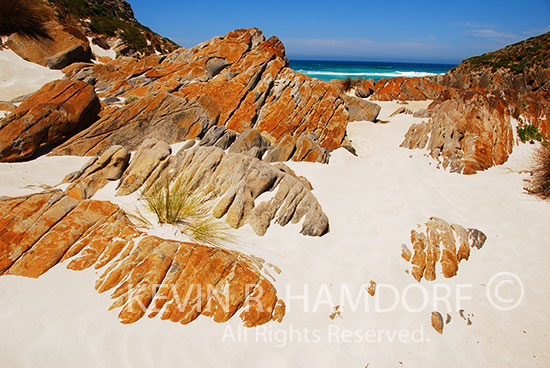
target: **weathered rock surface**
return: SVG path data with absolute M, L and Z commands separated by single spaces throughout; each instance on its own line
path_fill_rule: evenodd
M 397 77 L 399 78 L 385 79 L 381 79 L 375 84 L 373 93 L 370 96 L 371 100 L 383 101 L 402 100 L 425 100 L 436 99 L 444 88 L 440 85 L 427 78 L 411 78 Z
M 356 87 L 355 94 L 357 97 L 362 98 L 368 98 L 374 93 L 375 87 L 374 87 L 376 83 L 373 78 L 369 79 L 361 79 L 361 80 Z
M 250 327 L 281 319 L 284 314 L 284 303 L 278 300 L 274 286 L 260 274 L 249 258 L 236 252 L 196 244 L 165 240 L 142 233 L 136 229 L 121 209 L 109 202 L 88 200 L 80 201 L 57 190 L 21 197 L 0 199 L 0 275 L 15 275 L 37 278 L 59 263 L 70 260 L 67 267 L 73 270 L 82 270 L 92 267 L 96 269 L 106 268 L 95 284 L 99 293 L 111 291 L 114 302 L 111 308 L 120 308 L 119 318 L 122 323 L 132 323 L 147 315 L 151 318 L 157 315 L 162 319 L 186 324 L 191 322 L 201 315 L 213 318 L 217 322 L 225 322 L 242 309 L 240 317 L 245 325 Z
M 350 96 L 345 95 L 344 98 L 348 107 L 349 115 L 349 121 L 375 121 L 382 107 L 374 103 L 364 100 Z
M 214 217 L 223 218 L 231 227 L 238 228 L 248 222 L 258 235 L 264 235 L 273 220 L 283 227 L 290 222 L 295 223 L 302 221 L 302 234 L 310 236 L 322 236 L 330 229 L 328 219 L 311 190 L 309 182 L 296 176 L 290 169 L 282 165 L 278 167 L 262 161 L 247 153 L 227 153 L 217 146 L 197 146 L 181 150 L 175 155 L 170 156 L 170 148 L 163 142 L 148 140 L 141 145 L 122 176 L 116 195 L 127 195 L 139 190 L 148 190 L 159 180 L 180 180 L 189 184 L 190 189 L 200 188 L 211 194 L 216 201 L 213 211 Z M 271 199 L 256 204 L 256 199 L 265 192 L 275 192 Z
M 295 140 L 308 133 L 314 134 L 317 144 L 325 150 L 330 151 L 339 147 L 345 142 L 346 126 L 349 119 L 348 106 L 341 91 L 332 85 L 294 72 L 289 68 L 282 43 L 275 37 L 266 40 L 258 29 L 240 29 L 187 50 L 180 49 L 165 57 L 154 55 L 142 59 L 120 58 L 107 64 L 66 69 L 68 78 L 79 80 L 94 78 L 96 90 L 101 98 L 126 97 L 140 97 L 129 105 L 116 109 L 112 106 L 101 114 L 103 119 L 55 152 L 56 154 L 95 155 L 102 152 L 113 144 L 121 144 L 131 136 L 144 136 L 164 140 L 169 144 L 195 137 L 201 138 L 214 126 L 223 126 L 229 131 L 240 133 L 253 129 L 258 132 L 273 146 L 285 139 L 287 146 L 289 133 Z M 158 130 L 170 132 L 173 136 L 162 136 L 151 133 Z M 135 149 L 136 143 L 129 142 L 135 147 L 125 146 L 129 150 Z
M 451 225 L 439 218 L 432 217 L 425 225 L 425 232 L 411 231 L 411 242 L 413 250 L 412 259 L 410 256 L 411 253 L 405 245 L 402 250 L 402 257 L 412 264 L 411 274 L 418 282 L 423 278 L 429 281 L 434 281 L 440 271 L 446 279 L 455 276 L 458 271 L 459 263 L 463 260 L 468 260 L 470 255 L 471 248 L 475 247 L 481 249 L 487 237 L 480 231 L 476 229 L 468 229 L 456 224 Z
M 86 129 L 77 134 L 63 144 L 52 150 L 51 155 L 70 155 L 91 156 L 103 153 L 112 145 L 120 145 L 131 151 L 137 149 L 142 142 L 148 138 L 161 140 L 171 144 L 184 141 L 187 139 L 196 137 L 209 126 L 209 120 L 203 108 L 195 102 L 189 102 L 184 98 L 165 93 L 160 93 L 156 95 L 149 95 L 141 99 L 136 100 L 125 106 L 111 110 L 103 110 L 102 118 Z
M 89 62 L 92 57 L 91 50 L 87 38 L 79 31 L 73 28 L 62 25 L 54 21 L 50 21 L 44 25 L 44 31 L 48 34 L 49 38 L 35 38 L 15 33 L 9 36 L 6 45 L 25 60 L 43 65 L 53 69 L 61 69 L 75 62 Z
M 441 334 L 443 333 L 444 323 L 442 315 L 439 312 L 435 311 L 431 313 L 431 324 L 435 331 Z
M 16 107 L 16 105 L 10 102 L 4 101 L 0 101 L 0 111 L 4 111 L 11 112 L 15 111 Z
M 72 183 L 65 191 L 68 195 L 80 200 L 92 198 L 95 193 L 106 185 L 110 181 L 114 181 L 120 179 L 129 162 L 130 154 L 124 147 L 118 146 L 112 146 L 99 157 L 94 157 L 83 167 L 79 171 L 69 174 L 63 181 L 63 183 Z
M 388 117 L 393 117 L 400 114 L 413 114 L 413 112 L 407 108 L 405 107 L 401 107 L 397 109 Z
M 474 174 L 479 171 L 505 163 L 512 151 L 514 142 L 510 113 L 501 95 L 468 92 L 443 101 L 434 106 L 430 121 L 412 125 L 407 133 L 401 147 L 413 148 L 427 148 L 432 156 L 440 161 L 444 168 L 448 167 L 451 171 L 466 174 Z
M 128 168 L 122 175 L 122 177 L 117 189 L 117 195 L 128 195 L 138 190 L 145 182 L 152 172 L 167 165 L 168 161 L 168 157 L 171 153 L 171 149 L 169 145 L 154 139 L 147 139 L 142 144 L 137 151 Z
M 94 91 L 93 87 L 78 81 L 58 80 L 47 84 L 37 92 L 29 97 L 12 113 L 0 121 L 0 161 L 16 161 L 26 159 L 34 155 L 38 149 L 46 147 L 62 142 L 75 133 L 88 126 L 96 120 L 100 107 L 99 100 Z

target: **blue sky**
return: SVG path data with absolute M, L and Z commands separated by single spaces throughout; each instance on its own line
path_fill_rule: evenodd
M 267 38 L 274 35 L 280 38 L 285 45 L 288 58 L 293 59 L 351 60 L 459 63 L 464 58 L 498 49 L 504 46 L 535 35 L 550 31 L 550 0 L 498 1 L 469 0 L 407 1 L 396 0 L 328 1 L 324 0 L 312 1 L 289 0 L 267 1 L 258 0 L 230 1 L 129 0 L 139 21 L 163 36 L 168 37 L 186 48 L 238 28 L 256 27 L 262 29 Z

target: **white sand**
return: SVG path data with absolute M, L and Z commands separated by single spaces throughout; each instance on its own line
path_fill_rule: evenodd
M 116 52 L 112 47 L 108 50 L 106 50 L 93 43 L 92 42 L 92 38 L 88 37 L 87 37 L 93 54 L 94 54 L 96 58 L 102 57 L 106 57 L 110 58 L 114 60 L 116 57 Z
M 45 84 L 51 81 L 64 78 L 64 74 L 59 70 L 53 70 L 35 63 L 27 62 L 10 49 L 0 49 L 0 101 L 9 101 L 16 97 L 34 92 L 39 89 Z
M 248 342 L 221 341 L 228 327 L 239 333 L 240 319 L 234 318 L 226 324 L 217 324 L 207 318 L 201 318 L 187 326 L 146 318 L 126 327 L 116 320 L 117 311 L 108 311 L 109 295 L 98 295 L 93 288 L 96 276 L 94 271 L 74 272 L 59 266 L 37 280 L 8 276 L 0 277 L 1 304 L 0 365 L 8 367 L 182 367 L 366 367 L 517 367 L 545 367 L 550 365 L 550 338 L 547 332 L 550 322 L 548 290 L 550 253 L 548 249 L 550 204 L 523 193 L 523 174 L 517 171 L 527 167 L 531 145 L 517 147 L 509 162 L 473 176 L 463 176 L 439 170 L 424 151 L 398 148 L 408 126 L 421 120 L 399 114 L 384 125 L 362 122 L 349 124 L 348 132 L 360 157 L 354 157 L 342 148 L 334 152 L 329 165 L 288 163 L 300 175 L 305 175 L 312 183 L 314 192 L 330 219 L 331 232 L 322 238 L 309 238 L 298 234 L 299 225 L 281 227 L 273 224 L 264 237 L 255 237 L 248 226 L 241 232 L 246 234 L 236 248 L 259 257 L 283 269 L 274 282 L 288 306 L 287 314 L 282 324 L 273 323 L 261 328 L 246 330 Z M 341 288 L 347 284 L 354 298 L 372 278 L 379 284 L 392 284 L 401 292 L 407 285 L 418 285 L 406 271 L 408 264 L 400 258 L 401 243 L 409 243 L 410 229 L 427 221 L 430 216 L 438 216 L 448 221 L 483 230 L 489 239 L 481 250 L 474 249 L 469 261 L 461 263 L 458 275 L 451 279 L 438 278 L 437 284 L 443 286 L 472 285 L 463 290 L 471 299 L 462 302 L 460 308 L 472 315 L 470 327 L 459 316 L 454 304 L 449 312 L 453 319 L 440 336 L 430 326 L 431 305 L 416 313 L 406 311 L 403 307 L 384 313 L 374 311 L 374 298 L 368 297 L 371 312 L 353 311 L 349 303 L 344 303 L 340 318 L 329 319 L 333 307 L 338 305 Z M 61 180 L 64 174 L 79 166 L 75 158 L 42 158 L 33 162 L 0 166 L 0 196 L 21 193 L 21 183 L 49 184 Z M 511 271 L 520 277 L 525 289 L 524 301 L 513 311 L 500 311 L 491 306 L 485 295 L 487 282 L 500 271 Z M 384 335 L 380 342 L 346 342 L 328 334 L 329 328 L 359 332 L 371 329 Z M 397 330 L 416 331 L 423 336 L 423 342 L 390 342 L 386 334 Z M 304 302 L 284 296 L 288 287 L 293 296 L 303 293 L 306 283 L 310 292 L 309 311 L 304 313 Z M 321 305 L 316 312 L 311 311 L 324 284 L 335 300 Z M 386 119 L 399 105 L 384 102 L 381 119 Z M 388 306 L 394 298 L 388 291 L 379 289 L 382 306 Z M 114 188 L 107 188 L 95 197 L 110 199 Z M 431 298 L 434 283 L 422 282 Z M 410 293 L 410 305 L 418 306 L 417 294 Z M 415 103 L 406 106 L 414 110 L 427 103 Z M 54 161 L 59 165 L 49 173 L 45 172 Z M 306 328 L 310 331 L 309 342 L 305 342 Z M 321 342 L 311 342 L 318 335 Z M 441 305 L 437 310 L 447 313 Z

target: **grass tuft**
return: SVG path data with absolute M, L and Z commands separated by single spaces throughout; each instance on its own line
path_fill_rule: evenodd
M 530 193 L 545 199 L 550 199 L 550 144 L 546 143 L 537 148 L 534 153 L 532 158 L 533 164 L 532 176 L 529 181 L 528 187 L 524 188 Z
M 50 38 L 45 28 L 44 24 L 52 18 L 52 11 L 40 0 L 0 0 L 0 36 L 7 36 L 15 33 L 19 33 L 26 36 L 34 38 Z
M 159 224 L 170 224 L 176 226 L 181 232 L 189 237 L 193 242 L 215 246 L 220 246 L 224 244 L 233 242 L 233 235 L 229 226 L 224 221 L 212 217 L 213 197 L 210 193 L 198 188 L 194 188 L 180 180 L 173 181 L 168 178 L 163 178 L 158 180 L 148 189 L 142 192 L 141 198 L 146 201 L 148 208 L 156 217 Z

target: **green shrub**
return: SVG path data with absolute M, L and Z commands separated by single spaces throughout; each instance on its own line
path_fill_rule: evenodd
M 535 140 L 540 142 L 543 140 L 543 136 L 538 130 L 537 126 L 530 124 L 529 125 L 517 126 L 516 130 L 519 137 L 522 142 L 525 143 L 528 141 L 533 144 Z
M 137 51 L 145 49 L 148 45 L 147 44 L 147 40 L 141 31 L 139 31 L 136 27 L 128 26 L 123 29 L 121 36 L 122 40 L 128 45 L 132 47 Z
M 189 184 L 179 180 L 172 182 L 170 179 L 164 178 L 158 180 L 149 188 L 143 191 L 141 196 L 146 202 L 149 210 L 156 215 L 158 223 L 163 224 L 171 224 L 175 226 L 183 233 L 189 237 L 192 241 L 204 244 L 218 246 L 224 243 L 233 241 L 233 236 L 229 227 L 223 220 L 216 219 L 211 215 L 212 209 L 212 199 L 210 194 L 197 188 L 192 188 Z
M 52 16 L 51 10 L 39 0 L 0 0 L 0 36 L 6 36 L 14 33 L 18 33 L 35 38 L 49 38 L 44 25 Z

